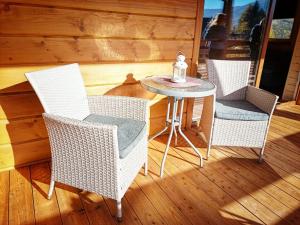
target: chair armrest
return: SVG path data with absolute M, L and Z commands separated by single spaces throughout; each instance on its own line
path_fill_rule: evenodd
M 43 115 L 49 137 L 51 147 L 52 169 L 51 175 L 53 180 L 89 191 L 104 195 L 110 198 L 116 198 L 116 191 L 118 187 L 119 179 L 118 171 L 119 167 L 119 155 L 117 137 L 117 127 L 111 125 L 93 124 L 88 122 L 57 116 L 45 113 Z
M 258 108 L 262 110 L 270 115 L 272 115 L 273 112 L 275 108 L 278 98 L 278 96 L 264 90 L 257 88 L 253 86 L 249 86 L 247 87 L 246 96 L 246 100 L 258 107 Z
M 88 101 L 91 113 L 109 116 L 113 116 L 144 121 L 146 122 L 148 119 L 148 100 L 138 98 L 119 96 L 108 96 L 98 95 L 96 96 L 88 96 Z
M 92 148 L 97 148 L 97 152 L 100 154 L 107 154 L 114 155 L 115 159 L 119 157 L 117 137 L 117 126 L 97 123 L 93 123 L 85 121 L 63 117 L 47 113 L 43 113 L 43 116 L 48 133 L 50 142 L 52 149 L 60 151 L 60 149 L 65 148 L 72 148 L 72 151 L 80 151 L 80 154 L 90 154 Z

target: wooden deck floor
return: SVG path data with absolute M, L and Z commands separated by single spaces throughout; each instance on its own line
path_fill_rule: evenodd
M 151 142 L 149 146 L 149 173 L 147 177 L 139 174 L 123 200 L 124 218 L 122 224 L 132 225 L 137 224 L 264 224 L 300 224 L 300 106 L 285 105 L 278 108 L 272 121 L 265 154 L 265 163 L 257 164 L 255 152 L 251 149 L 222 147 L 214 148 L 210 159 L 206 161 L 202 169 L 197 168 L 198 159 L 181 139 L 177 148 L 172 147 L 167 159 L 164 179 L 159 179 L 158 174 L 166 137 Z M 0 173 L 0 224 L 18 225 L 47 224 L 51 225 L 64 224 L 117 224 L 114 218 L 115 210 L 114 202 L 91 193 L 79 192 L 79 190 L 62 185 L 57 185 L 53 198 L 49 201 L 45 197 L 48 190 L 49 176 L 49 164 L 45 163 L 22 168 L 8 172 Z M 193 135 L 189 135 L 201 150 L 205 154 L 205 147 L 199 138 Z

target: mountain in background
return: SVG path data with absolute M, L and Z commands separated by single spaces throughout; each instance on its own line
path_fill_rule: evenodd
M 237 27 L 239 19 L 241 15 L 249 5 L 254 4 L 255 0 L 253 3 L 251 3 L 241 6 L 237 6 L 233 7 L 233 14 L 232 25 Z M 204 9 L 204 18 L 210 18 L 216 15 L 217 14 L 222 12 L 222 9 Z M 266 11 L 268 2 L 270 2 L 267 0 L 258 0 L 260 7 L 265 11 Z

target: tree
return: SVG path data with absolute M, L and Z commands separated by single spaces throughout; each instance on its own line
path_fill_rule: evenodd
M 265 12 L 260 7 L 258 1 L 254 1 L 256 2 L 253 4 L 249 4 L 242 14 L 239 20 L 237 29 L 238 33 L 244 34 L 248 36 L 249 36 L 250 33 L 252 28 L 262 20 L 265 16 Z

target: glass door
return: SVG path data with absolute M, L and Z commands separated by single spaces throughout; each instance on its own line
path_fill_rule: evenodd
M 205 61 L 207 59 L 249 60 L 252 60 L 251 77 L 253 84 L 258 62 L 266 24 L 266 18 L 269 7 L 270 0 L 205 0 L 204 7 L 204 13 L 202 27 L 201 44 L 199 58 L 199 63 L 198 72 L 201 77 L 207 77 Z

